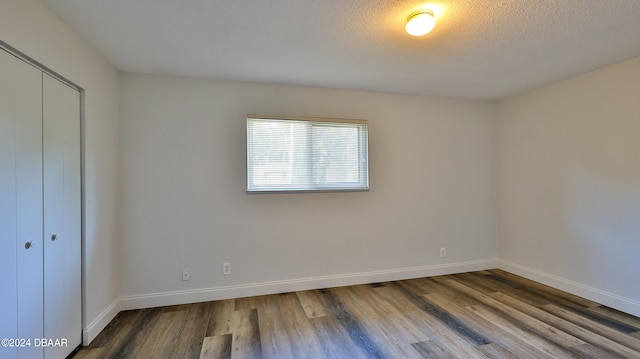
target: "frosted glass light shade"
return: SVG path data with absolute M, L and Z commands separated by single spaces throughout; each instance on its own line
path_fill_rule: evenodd
M 430 32 L 435 26 L 436 22 L 432 11 L 426 10 L 415 12 L 410 15 L 407 20 L 407 23 L 405 28 L 408 33 L 413 36 L 421 36 L 426 34 Z

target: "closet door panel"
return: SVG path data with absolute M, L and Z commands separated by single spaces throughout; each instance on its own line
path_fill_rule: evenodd
M 43 209 L 42 198 L 42 123 L 41 72 L 33 72 L 25 69 L 25 77 L 28 73 L 29 80 L 20 75 L 23 82 L 17 85 L 22 87 L 25 95 L 16 99 L 16 106 L 24 110 L 28 115 L 18 121 L 16 135 L 17 147 L 16 160 L 17 246 L 18 338 L 32 339 L 31 347 L 19 348 L 19 358 L 42 358 L 43 349 L 34 345 L 34 339 L 43 336 L 43 308 L 42 304 L 43 292 L 43 245 L 42 236 L 43 226 L 42 213 Z
M 2 58 L 2 94 L 1 103 L 3 138 L 8 136 L 8 144 L 2 144 L 3 149 L 8 148 L 9 152 L 2 155 L 3 168 L 11 168 L 5 162 L 13 157 L 13 170 L 8 169 L 8 175 L 3 172 L 2 179 L 3 212 L 9 212 L 8 217 L 3 219 L 2 234 L 9 234 L 2 241 L 2 260 L 3 279 L 2 302 L 8 304 L 2 307 L 2 311 L 7 311 L 8 324 L 2 324 L 3 330 L 11 331 L 10 326 L 15 326 L 15 335 L 9 337 L 31 340 L 30 345 L 17 349 L 18 358 L 42 358 L 43 349 L 34 346 L 34 339 L 43 336 L 43 308 L 42 304 L 43 292 L 43 252 L 42 233 L 43 229 L 42 210 L 42 76 L 40 71 L 1 50 Z M 16 353 L 10 350 L 2 353 L 2 357 L 12 357 Z M 14 215 L 9 214 L 15 210 Z
M 80 135 L 80 95 L 78 91 L 45 74 L 43 80 L 44 211 L 44 336 L 49 339 L 64 338 L 69 342 L 66 347 L 46 347 L 45 358 L 61 358 L 66 356 L 76 347 L 81 344 L 81 202 Z

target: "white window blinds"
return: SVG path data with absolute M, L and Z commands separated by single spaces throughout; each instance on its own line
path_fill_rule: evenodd
M 339 191 L 344 190 L 357 191 L 368 190 L 369 185 L 368 172 L 368 128 L 366 120 L 354 120 L 307 118 L 275 118 L 264 116 L 248 115 L 246 124 L 247 136 L 247 192 L 297 191 Z

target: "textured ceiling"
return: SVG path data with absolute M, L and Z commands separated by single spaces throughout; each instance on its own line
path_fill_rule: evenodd
M 44 4 L 87 39 L 119 69 L 126 71 L 316 86 L 465 98 L 492 99 L 504 97 L 640 55 L 640 0 L 444 0 L 440 1 L 348 0 L 41 0 Z M 433 8 L 437 21 L 435 29 L 424 37 L 414 38 L 404 32 L 406 16 L 421 7 Z

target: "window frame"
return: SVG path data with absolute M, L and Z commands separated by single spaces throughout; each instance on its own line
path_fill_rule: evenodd
M 286 193 L 316 193 L 339 192 L 365 192 L 369 191 L 369 170 L 368 121 L 361 119 L 327 118 L 317 117 L 266 116 L 264 115 L 246 114 L 246 121 L 245 129 L 246 161 L 245 165 L 246 173 L 246 185 L 245 189 L 247 194 Z M 347 185 L 313 186 L 312 176 L 309 176 L 309 181 L 306 188 L 285 188 L 277 186 L 272 187 L 266 186 L 250 186 L 250 179 L 253 170 L 249 167 L 250 159 L 250 135 L 249 122 L 252 120 L 267 120 L 301 122 L 309 122 L 311 127 L 315 124 L 319 126 L 342 125 L 348 127 L 351 125 L 358 129 L 358 155 L 359 161 L 364 160 L 364 164 L 358 166 L 358 177 L 359 181 L 354 185 Z M 306 144 L 307 148 L 306 159 L 306 163 L 312 164 L 314 153 L 311 149 L 313 146 L 312 141 L 308 140 Z M 308 171 L 313 173 L 313 166 L 309 166 Z M 311 130 L 308 135 L 311 139 Z

